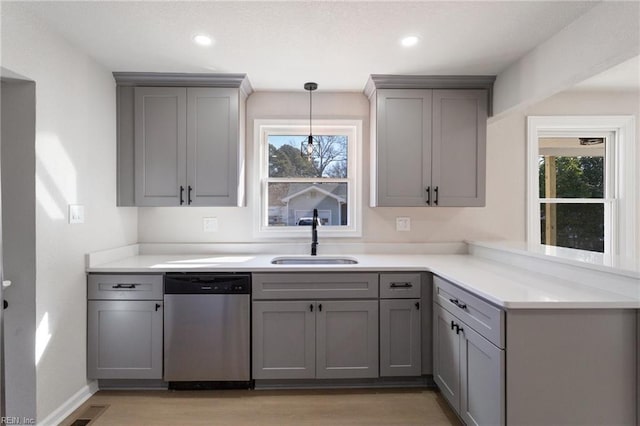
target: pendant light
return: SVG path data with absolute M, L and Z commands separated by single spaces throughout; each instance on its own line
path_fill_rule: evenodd
M 318 85 L 314 82 L 308 82 L 303 85 L 305 90 L 309 91 L 309 134 L 307 138 L 301 142 L 300 151 L 302 157 L 306 157 L 309 161 L 315 152 L 317 154 L 319 148 L 318 143 L 315 139 L 312 134 L 312 92 L 317 89 Z

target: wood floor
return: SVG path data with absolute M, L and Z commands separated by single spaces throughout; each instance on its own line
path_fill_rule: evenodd
M 355 390 L 261 390 L 189 391 L 99 391 L 61 424 L 68 426 L 92 405 L 108 405 L 105 411 L 88 424 L 92 426 L 109 425 L 151 425 L 155 426 L 170 425 L 231 425 L 235 426 L 252 425 L 278 426 L 293 425 L 335 426 L 372 425 L 398 426 L 419 425 L 461 425 L 438 391 L 424 389 L 359 389 Z

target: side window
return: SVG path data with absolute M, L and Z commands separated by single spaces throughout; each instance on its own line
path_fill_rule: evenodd
M 531 244 L 580 250 L 624 257 L 634 257 L 636 250 L 636 180 L 634 168 L 635 146 L 635 127 L 634 118 L 630 116 L 547 116 L 543 117 L 528 117 L 528 174 L 527 241 Z

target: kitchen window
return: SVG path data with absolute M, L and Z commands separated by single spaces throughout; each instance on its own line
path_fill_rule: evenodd
M 576 117 L 548 116 L 550 117 L 528 117 L 528 240 L 529 244 L 565 249 L 571 249 L 633 258 L 635 254 L 636 216 L 635 208 L 634 139 L 635 126 L 633 117 L 601 116 Z
M 256 120 L 255 129 L 259 176 L 260 204 L 257 232 L 258 236 L 285 237 L 297 236 L 309 238 L 313 209 L 317 209 L 320 221 L 320 236 L 343 237 L 361 236 L 359 215 L 361 210 L 361 187 L 359 149 L 361 145 L 361 122 L 352 120 L 314 120 L 313 133 L 316 147 L 312 154 L 301 154 L 301 143 L 309 136 L 309 126 L 307 120 Z

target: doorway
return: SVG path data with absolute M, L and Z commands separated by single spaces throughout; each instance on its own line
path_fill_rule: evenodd
M 18 419 L 24 424 L 35 424 L 36 414 L 36 365 L 35 360 L 36 304 L 35 197 L 35 118 L 36 112 L 35 83 L 3 68 L 1 72 L 0 104 L 1 120 L 0 154 L 1 212 L 1 229 L 2 247 L 0 263 L 3 280 L 11 281 L 12 285 L 2 290 L 1 298 L 8 303 L 2 314 L 0 325 L 3 332 L 1 342 L 2 348 L 0 364 L 1 368 L 3 409 L 2 416 L 11 419 Z

